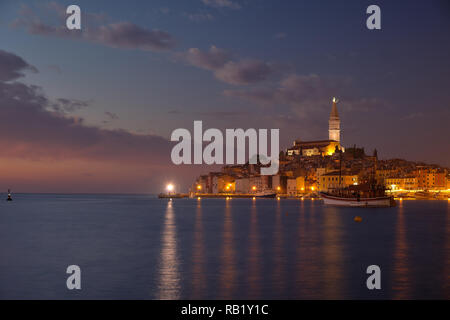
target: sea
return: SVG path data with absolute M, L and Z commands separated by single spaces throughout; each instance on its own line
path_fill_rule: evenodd
M 325 206 L 321 200 L 278 199 L 159 199 L 154 195 L 75 195 L 53 194 L 14 194 L 12 202 L 0 201 L 0 299 L 450 299 L 450 201 L 402 200 L 393 208 L 341 208 Z M 79 266 L 81 289 L 68 289 L 67 280 L 72 274 L 67 272 L 69 266 Z M 379 266 L 380 289 L 368 289 L 368 266 Z M 363 218 L 359 223 L 353 219 L 357 216 Z

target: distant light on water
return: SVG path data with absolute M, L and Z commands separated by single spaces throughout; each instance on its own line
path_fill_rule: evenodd
M 159 280 L 157 298 L 160 299 L 167 300 L 178 299 L 180 294 L 180 283 L 181 279 L 180 275 L 179 266 L 177 235 L 176 223 L 174 211 L 171 203 L 169 202 L 165 212 L 165 216 L 163 225 L 161 241 L 161 249 L 159 259 Z

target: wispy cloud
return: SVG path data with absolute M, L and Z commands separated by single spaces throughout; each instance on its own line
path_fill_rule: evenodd
M 241 5 L 238 3 L 234 1 L 228 0 L 202 0 L 203 3 L 207 6 L 218 8 L 240 9 L 241 9 Z
M 225 90 L 224 95 L 228 97 L 236 98 L 251 102 L 263 107 L 289 106 L 292 112 L 299 118 L 320 116 L 327 112 L 329 108 L 332 96 L 338 96 L 345 102 L 344 107 L 346 111 L 359 112 L 366 112 L 380 106 L 384 106 L 383 102 L 376 99 L 372 99 L 364 97 L 356 97 L 354 93 L 354 88 L 352 79 L 347 77 L 340 77 L 320 76 L 315 74 L 305 75 L 292 74 L 283 78 L 278 85 L 247 89 Z
M 208 13 L 184 13 L 183 15 L 193 22 L 199 22 L 210 21 L 214 20 L 214 16 L 212 14 Z
M 272 65 L 264 61 L 253 59 L 237 59 L 228 51 L 212 45 L 208 51 L 203 51 L 197 48 L 191 48 L 184 53 L 178 55 L 187 62 L 192 65 L 200 68 L 212 71 L 215 77 L 223 82 L 235 85 L 246 85 L 263 81 L 267 79 L 274 71 Z
M 67 114 L 72 113 L 79 110 L 88 107 L 91 103 L 88 101 L 86 101 L 75 99 L 59 98 L 55 101 L 49 104 L 51 104 L 51 110 L 58 112 L 62 114 Z
M 64 24 L 52 25 L 43 21 L 32 8 L 24 4 L 19 13 L 19 18 L 12 23 L 12 27 L 24 28 L 31 34 L 35 35 L 60 37 L 77 40 L 81 40 L 112 47 L 128 49 L 137 49 L 149 51 L 157 51 L 168 50 L 174 48 L 176 44 L 174 37 L 168 32 L 156 29 L 150 30 L 129 22 L 116 22 L 104 24 L 106 19 L 104 15 L 92 14 L 88 14 L 89 26 L 80 30 L 68 30 Z M 46 10 L 51 10 L 59 16 L 65 13 L 59 4 L 55 4 L 45 6 Z
M 287 34 L 283 32 L 281 32 L 274 35 L 275 40 L 276 39 L 283 39 L 287 38 Z
M 115 113 L 107 111 L 106 113 L 105 111 L 105 115 L 111 120 L 118 120 L 119 118 L 119 116 Z

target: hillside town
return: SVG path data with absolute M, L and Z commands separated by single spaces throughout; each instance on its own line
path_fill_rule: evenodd
M 279 153 L 279 174 L 271 176 L 260 175 L 260 164 L 252 164 L 224 166 L 220 172 L 212 172 L 199 176 L 190 188 L 190 196 L 231 196 L 245 195 L 249 196 L 265 191 L 275 191 L 279 197 L 317 197 L 319 192 L 328 192 L 334 189 L 362 184 L 372 179 L 399 197 L 423 199 L 432 198 L 447 199 L 450 195 L 450 170 L 441 166 L 409 161 L 400 159 L 379 160 L 376 149 L 368 155 L 364 147 L 355 146 L 344 148 L 341 144 L 340 121 L 337 106 L 337 100 L 333 98 L 332 107 L 329 119 L 329 140 L 307 141 L 295 140 L 290 148 Z

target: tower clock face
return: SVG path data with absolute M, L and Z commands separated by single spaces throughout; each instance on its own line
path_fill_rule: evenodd
M 284 318 L 280 310 L 298 313 L 286 300 L 341 300 L 450 299 L 450 239 L 450 90 L 450 4 L 442 0 L 385 1 L 174 0 L 170 1 L 0 0 L 0 300 L 64 299 L 153 300 L 169 319 L 196 316 L 214 318 L 239 316 Z M 183 300 L 167 306 L 157 300 Z

